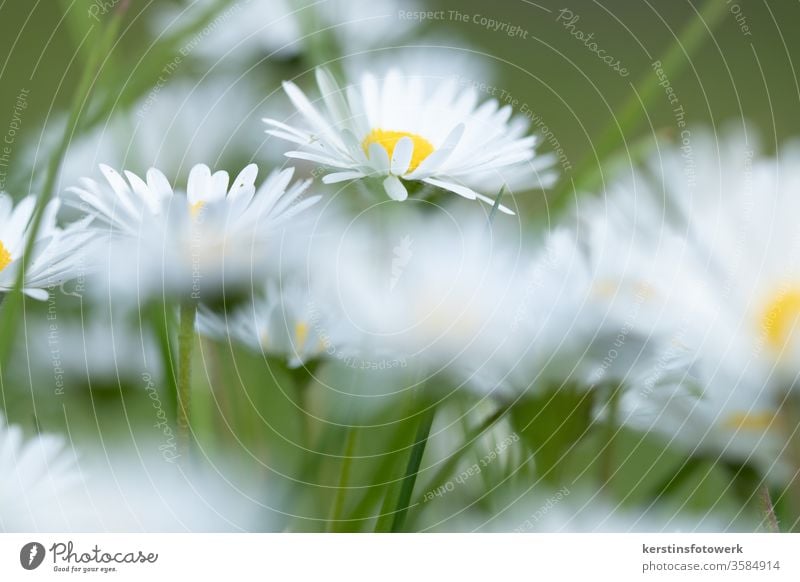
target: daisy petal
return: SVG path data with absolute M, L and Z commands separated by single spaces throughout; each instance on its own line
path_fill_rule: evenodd
M 396 176 L 390 175 L 383 182 L 384 189 L 390 198 L 397 201 L 403 201 L 408 198 L 408 194 L 407 190 L 400 179 Z
M 426 178 L 423 182 L 427 183 L 440 188 L 450 191 L 468 199 L 473 200 L 477 199 L 479 195 L 473 190 L 465 186 L 451 182 L 430 178 Z
M 402 137 L 396 144 L 393 151 L 391 162 L 391 173 L 397 176 L 401 176 L 406 173 L 410 165 L 413 154 L 414 146 L 413 140 L 408 137 Z

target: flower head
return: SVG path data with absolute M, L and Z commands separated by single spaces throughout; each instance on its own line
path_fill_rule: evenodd
M 81 482 L 81 476 L 76 464 L 74 455 L 68 450 L 64 440 L 54 435 L 42 434 L 26 440 L 20 427 L 7 425 L 4 417 L 0 412 L 0 469 L 4 476 L 0 484 L 0 531 L 29 531 L 33 529 L 46 531 L 63 509 L 59 496 L 65 494 Z
M 286 153 L 288 157 L 309 160 L 331 170 L 322 180 L 328 183 L 379 177 L 389 198 L 403 201 L 409 196 L 407 183 L 416 182 L 444 189 L 469 199 L 477 199 L 491 204 L 503 186 L 545 187 L 555 177 L 548 169 L 554 160 L 549 156 L 536 157 L 534 149 L 537 137 L 525 135 L 529 124 L 523 117 L 512 118 L 512 108 L 493 99 L 478 105 L 478 93 L 473 87 L 459 89 L 455 79 L 449 79 L 433 87 L 427 78 L 405 75 L 396 70 L 391 71 L 381 80 L 367 73 L 356 83 L 343 90 L 326 69 L 317 69 L 316 76 L 325 109 L 321 113 L 293 82 L 284 82 L 284 89 L 305 121 L 308 128 L 300 129 L 274 119 L 264 119 L 270 127 L 268 133 L 300 145 L 302 149 Z M 504 205 L 502 211 L 512 213 Z
M 300 198 L 309 185 L 308 181 L 291 184 L 293 169 L 272 172 L 260 187 L 256 188 L 257 166 L 252 164 L 243 169 L 232 182 L 225 171 L 212 172 L 205 164 L 192 167 L 184 195 L 176 193 L 160 170 L 150 169 L 145 180 L 130 172 L 125 172 L 124 177 L 108 166 L 100 166 L 107 183 L 103 184 L 84 178 L 80 187 L 69 189 L 89 207 L 93 219 L 110 229 L 116 243 L 109 249 L 108 266 L 113 278 L 118 274 L 124 287 L 130 289 L 173 292 L 197 299 L 209 299 L 219 296 L 224 284 L 235 288 L 245 285 L 260 268 L 269 249 L 269 240 L 293 218 L 317 201 L 319 197 Z
M 605 199 L 583 203 L 578 211 L 584 220 L 595 273 L 620 302 L 636 305 L 638 324 L 644 333 L 666 336 L 690 365 L 691 374 L 665 387 L 657 383 L 630 392 L 625 400 L 629 423 L 662 433 L 690 448 L 756 463 L 768 471 L 779 465 L 786 427 L 779 411 L 787 394 L 797 387 L 800 347 L 800 293 L 796 215 L 800 205 L 799 152 L 788 147 L 779 158 L 759 157 L 755 144 L 740 133 L 725 132 L 720 138 L 708 132 L 692 132 L 691 157 L 676 147 L 664 147 L 649 160 L 649 170 L 616 181 Z
M 340 314 L 334 312 L 330 302 L 322 301 L 324 294 L 317 294 L 309 285 L 305 285 L 295 278 L 284 281 L 270 279 L 265 286 L 264 292 L 250 303 L 239 306 L 231 314 L 220 314 L 201 308 L 198 319 L 198 329 L 203 334 L 220 340 L 237 342 L 254 351 L 286 358 L 291 367 L 298 367 L 309 361 L 322 357 L 336 357 L 343 359 L 350 348 Z
M 98 233 L 87 230 L 85 222 L 75 224 L 63 230 L 56 225 L 56 216 L 61 202 L 53 199 L 47 206 L 36 236 L 32 257 L 28 262 L 23 289 L 26 294 L 40 300 L 47 298 L 47 288 L 59 285 L 79 274 L 84 266 L 86 249 L 95 241 Z M 36 196 L 28 196 L 14 206 L 11 197 L 5 193 L 0 193 L 0 292 L 8 291 L 13 288 L 30 232 L 30 226 L 36 203 Z

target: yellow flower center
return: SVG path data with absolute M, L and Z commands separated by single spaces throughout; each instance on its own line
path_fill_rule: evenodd
M 306 342 L 308 338 L 309 331 L 309 327 L 307 323 L 301 321 L 301 322 L 296 323 L 295 327 L 294 332 L 296 343 L 296 349 L 301 350 L 305 347 Z
M 775 417 L 774 413 L 766 412 L 749 413 L 743 412 L 737 412 L 729 415 L 723 423 L 725 428 L 732 430 L 759 431 L 763 431 L 767 429 L 773 424 Z
M 413 151 L 411 161 L 409 165 L 408 172 L 414 171 L 424 159 L 425 159 L 434 151 L 434 147 L 428 140 L 421 136 L 408 132 L 395 131 L 379 129 L 374 129 L 363 139 L 362 146 L 364 150 L 368 155 L 370 145 L 376 143 L 385 149 L 390 159 L 392 158 L 396 145 L 400 139 L 407 137 L 411 139 L 413 143 Z
M 196 219 L 201 211 L 207 203 L 204 201 L 199 201 L 190 205 L 189 209 L 192 219 Z
M 13 260 L 9 252 L 2 242 L 0 240 L 0 271 L 3 271 Z
M 800 289 L 792 289 L 778 294 L 768 304 L 762 315 L 761 324 L 768 346 L 777 352 L 782 352 L 791 338 L 794 328 L 800 317 Z

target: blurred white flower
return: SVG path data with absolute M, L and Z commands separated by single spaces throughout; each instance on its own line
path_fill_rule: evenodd
M 72 204 L 89 211 L 98 223 L 107 225 L 114 238 L 106 257 L 108 272 L 117 291 L 146 295 L 167 292 L 198 300 L 213 300 L 220 297 L 223 285 L 231 291 L 244 289 L 260 270 L 264 255 L 268 254 L 270 237 L 297 215 L 317 201 L 319 196 L 300 199 L 310 181 L 297 182 L 290 186 L 293 170 L 274 171 L 257 190 L 255 184 L 258 168 L 253 164 L 247 166 L 231 183 L 227 172 L 219 171 L 212 174 L 208 166 L 200 164 L 191 169 L 185 195 L 175 193 L 164 175 L 156 169 L 148 170 L 146 182 L 131 172 L 125 172 L 125 178 L 108 166 L 100 166 L 107 183 L 100 184 L 90 179 L 83 179 L 80 187 L 69 188 L 81 199 Z
M 623 314 L 594 293 L 592 274 L 586 257 L 577 244 L 573 233 L 563 228 L 550 234 L 541 249 L 491 228 L 485 219 L 445 219 L 417 216 L 378 228 L 352 228 L 328 257 L 317 255 L 325 264 L 311 271 L 326 272 L 341 311 L 362 334 L 363 357 L 376 360 L 381 352 L 412 360 L 429 374 L 446 372 L 482 393 L 517 395 L 555 383 L 574 382 L 586 387 L 603 382 L 615 382 L 635 373 L 664 346 L 659 342 L 648 343 L 632 331 L 626 345 L 614 348 L 615 338 L 624 327 Z
M 254 297 L 252 302 L 239 306 L 231 313 L 217 313 L 205 308 L 199 309 L 197 325 L 199 332 L 215 339 L 239 343 L 256 352 L 287 358 L 290 367 L 298 367 L 315 358 L 346 358 L 352 351 L 340 314 L 334 313 L 331 306 L 324 296 L 298 279 L 277 280 L 271 278 L 260 296 Z
M 47 206 L 37 233 L 32 257 L 28 261 L 24 284 L 24 293 L 36 299 L 43 300 L 48 297 L 48 289 L 86 272 L 86 255 L 90 246 L 96 242 L 98 233 L 87 230 L 85 221 L 61 229 L 56 224 L 56 217 L 60 204 L 60 200 L 52 200 Z M 30 233 L 30 225 L 36 203 L 36 196 L 28 196 L 15 205 L 7 193 L 0 193 L 0 293 L 13 289 L 21 263 L 21 259 Z
M 198 80 L 175 79 L 164 85 L 159 84 L 128 109 L 115 109 L 109 118 L 71 141 L 59 173 L 59 184 L 67 187 L 76 184 L 89 168 L 95 168 L 101 163 L 114 167 L 142 171 L 153 166 L 169 176 L 184 178 L 195 164 L 210 161 L 221 167 L 251 159 L 256 151 L 260 160 L 282 160 L 283 149 L 263 149 L 263 137 L 252 131 L 252 124 L 261 116 L 253 117 L 264 105 L 263 90 L 255 82 L 254 75 L 213 74 Z M 54 147 L 64 130 L 61 123 L 55 123 L 45 137 Z M 29 144 L 25 158 L 34 159 L 43 146 L 37 142 Z M 235 123 L 231 118 L 231 111 L 236 111 Z
M 136 450 L 115 448 L 112 455 L 97 452 L 86 454 L 87 459 L 81 461 L 85 487 L 62 497 L 62 502 L 71 504 L 79 509 L 61 521 L 54 520 L 49 531 L 106 532 L 216 532 L 269 531 L 275 529 L 274 516 L 266 505 L 267 499 L 235 469 L 228 467 L 191 467 L 187 463 L 167 462 L 160 454 L 147 454 L 148 441 L 136 441 Z
M 624 403 L 627 420 L 638 427 L 658 431 L 694 450 L 754 462 L 767 471 L 779 464 L 787 433 L 779 408 L 800 375 L 800 338 L 796 326 L 800 312 L 800 240 L 794 218 L 800 208 L 799 149 L 788 146 L 778 159 L 758 157 L 757 146 L 740 133 L 727 132 L 720 138 L 708 132 L 696 132 L 680 149 L 667 146 L 649 160 L 649 173 L 638 172 L 615 183 L 604 201 L 588 201 L 579 210 L 586 222 L 594 269 L 614 302 L 632 304 L 638 291 L 639 324 L 643 331 L 670 337 L 674 352 L 690 362 L 691 375 L 665 386 L 651 385 L 628 391 Z M 652 370 L 656 378 L 664 371 Z
M 328 71 L 320 68 L 315 73 L 325 108 L 323 115 L 294 83 L 285 81 L 283 87 L 310 129 L 301 129 L 274 119 L 263 120 L 270 126 L 268 133 L 300 145 L 301 150 L 286 152 L 287 157 L 307 160 L 319 164 L 331 172 L 323 177 L 325 184 L 368 178 L 382 178 L 384 191 L 394 200 L 404 200 L 408 197 L 407 182 L 418 182 L 491 204 L 504 184 L 512 188 L 543 188 L 553 181 L 552 156 L 536 156 L 534 150 L 537 137 L 525 135 L 529 125 L 523 117 L 511 118 L 513 108 L 491 99 L 478 106 L 479 95 L 474 87 L 460 88 L 455 77 L 433 85 L 430 78 L 402 74 L 396 70 L 391 71 L 381 80 L 370 74 L 364 74 L 359 82 L 342 89 Z M 513 213 L 501 205 L 502 212 Z
M 94 388 L 106 386 L 118 388 L 119 382 L 134 381 L 138 386 L 144 373 L 156 375 L 162 371 L 162 359 L 151 330 L 145 325 L 136 325 L 117 309 L 112 313 L 107 305 L 104 310 L 93 310 L 82 318 L 65 316 L 35 319 L 29 316 L 26 322 L 25 342 L 19 346 L 19 358 L 30 358 L 32 373 L 42 373 L 41 379 L 35 381 L 37 388 L 50 390 L 54 381 L 57 389 L 63 382 L 73 386 L 87 384 Z M 59 371 L 54 374 L 54 367 Z
M 41 434 L 26 440 L 20 427 L 7 425 L 4 415 L 0 412 L 0 471 L 4 477 L 0 481 L 0 532 L 48 531 L 52 522 L 73 509 L 63 496 L 77 489 L 81 480 L 75 457 L 62 438 L 54 435 Z
M 738 515 L 735 520 L 726 519 L 716 513 L 701 514 L 693 513 L 682 508 L 661 505 L 635 508 L 621 505 L 601 494 L 584 490 L 574 490 L 566 486 L 556 490 L 532 489 L 526 494 L 510 499 L 495 515 L 487 516 L 483 523 L 474 522 L 473 530 L 524 533 L 536 532 L 561 533 L 628 533 L 637 532 L 654 533 L 750 531 L 757 525 Z
M 338 53 L 346 55 L 387 45 L 394 45 L 413 31 L 416 24 L 413 20 L 400 18 L 398 12 L 415 10 L 419 3 L 406 0 L 401 4 L 395 0 L 243 0 L 219 11 L 185 46 L 186 53 L 195 52 L 206 59 L 246 61 L 268 57 L 291 58 L 303 53 L 311 43 L 330 38 L 336 46 Z M 186 22 L 202 22 L 213 6 L 213 0 L 193 0 L 181 8 L 160 12 L 155 20 L 155 34 L 168 36 L 176 30 L 187 27 Z

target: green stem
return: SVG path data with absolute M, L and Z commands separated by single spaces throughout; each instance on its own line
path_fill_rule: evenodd
M 464 453 L 472 449 L 469 445 L 476 441 L 508 412 L 509 406 L 504 405 L 487 418 L 478 426 L 465 436 L 465 442 L 466 444 L 452 454 L 441 467 L 430 481 L 429 491 L 435 490 L 446 483 L 454 472 Z M 424 502 L 419 499 L 418 503 Z
M 403 530 L 420 466 L 436 411 L 435 406 L 431 406 L 428 410 L 424 412 L 416 433 L 415 440 L 408 462 L 395 508 L 393 522 L 391 528 L 391 532 L 399 532 Z
M 768 486 L 765 482 L 759 489 L 759 495 L 768 529 L 771 533 L 779 533 L 780 529 L 770 494 Z
M 577 164 L 571 180 L 564 176 L 553 195 L 553 203 L 560 206 L 575 189 L 587 189 L 595 186 L 604 166 L 605 158 L 627 140 L 627 136 L 636 131 L 647 117 L 641 113 L 658 95 L 661 89 L 652 71 L 649 67 L 647 72 L 639 79 L 634 91 L 602 133 L 591 155 L 588 155 Z M 676 78 L 691 61 L 692 56 L 702 45 L 704 40 L 728 12 L 728 4 L 719 0 L 708 0 L 699 15 L 692 17 L 661 60 L 661 67 L 667 77 Z
M 616 468 L 615 441 L 618 425 L 620 398 L 623 389 L 621 384 L 610 387 L 607 405 L 607 409 L 608 413 L 605 425 L 605 445 L 601 452 L 600 464 L 602 488 L 606 489 L 610 488 L 612 479 Z
M 170 330 L 174 328 L 174 322 L 170 316 L 172 312 L 165 302 L 153 301 L 149 307 L 149 319 L 157 340 L 160 356 L 162 361 L 164 382 L 167 388 L 167 400 L 170 417 L 177 417 L 177 378 L 176 361 L 173 348 L 170 339 Z
M 178 340 L 179 348 L 179 362 L 177 400 L 177 421 L 178 441 L 181 454 L 188 456 L 191 441 L 190 437 L 191 431 L 191 364 L 194 339 L 195 318 L 197 306 L 195 302 L 191 300 L 181 302 Z
M 328 527 L 329 531 L 335 531 L 336 523 L 342 518 L 343 514 L 347 489 L 347 484 L 349 481 L 355 447 L 356 438 L 358 430 L 355 426 L 349 428 L 346 441 L 339 482 Z
M 84 69 L 72 103 L 66 128 L 59 144 L 47 168 L 44 185 L 34 210 L 28 230 L 28 235 L 20 261 L 20 268 L 12 289 L 8 294 L 0 312 L 0 328 L 3 332 L 0 336 L 0 370 L 4 367 L 10 354 L 12 344 L 22 311 L 23 293 L 25 277 L 46 207 L 53 196 L 56 180 L 65 154 L 71 140 L 78 127 L 81 114 L 90 97 L 97 77 L 96 73 L 101 58 L 109 54 L 123 16 L 128 6 L 128 0 L 118 3 L 114 16 L 109 25 L 92 54 L 92 58 Z

